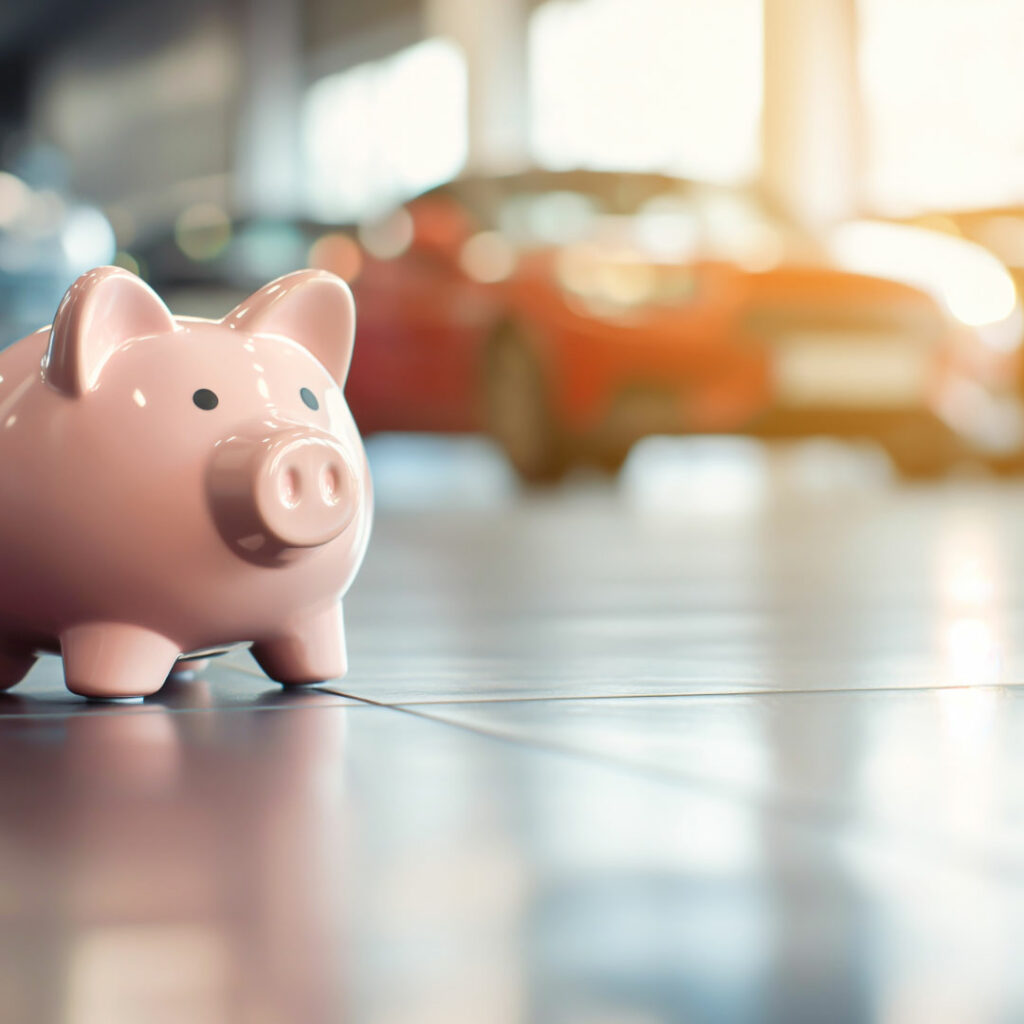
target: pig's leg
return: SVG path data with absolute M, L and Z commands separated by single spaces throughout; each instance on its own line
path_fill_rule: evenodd
M 0 691 L 8 689 L 22 680 L 33 666 L 37 658 L 34 652 L 12 644 L 0 643 Z
M 282 684 L 299 685 L 315 683 L 342 676 L 347 668 L 341 602 L 334 602 L 329 607 L 310 614 L 293 626 L 289 633 L 253 645 L 251 653 L 269 677 Z
M 180 653 L 178 645 L 164 637 L 142 627 L 118 623 L 87 623 L 70 628 L 60 636 L 66 684 L 69 690 L 83 696 L 98 698 L 134 697 L 148 695 L 160 689 Z

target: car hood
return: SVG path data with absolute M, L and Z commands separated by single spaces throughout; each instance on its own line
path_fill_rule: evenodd
M 764 272 L 745 274 L 742 286 L 744 304 L 751 316 L 772 321 L 826 321 L 836 326 L 867 329 L 908 328 L 929 333 L 940 331 L 947 321 L 942 309 L 930 295 L 910 285 L 887 278 L 858 274 L 827 266 L 782 266 Z
M 825 266 L 783 266 L 762 272 L 747 274 L 744 289 L 750 301 L 762 304 L 779 304 L 813 302 L 843 305 L 851 303 L 903 307 L 939 313 L 938 306 L 932 298 L 923 291 L 905 283 L 882 277 L 863 275 Z

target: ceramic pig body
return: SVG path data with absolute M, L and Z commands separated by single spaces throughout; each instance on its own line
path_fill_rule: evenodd
M 181 655 L 247 641 L 267 674 L 285 684 L 309 683 L 341 675 L 346 668 L 340 600 L 364 556 L 373 512 L 370 479 L 361 439 L 342 395 L 354 334 L 354 306 L 344 282 L 322 271 L 301 271 L 265 286 L 221 321 L 175 318 L 142 280 L 114 267 L 84 274 L 68 291 L 51 328 L 41 329 L 0 354 L 0 689 L 12 686 L 26 674 L 40 651 L 61 651 L 68 688 L 89 697 L 141 696 L 159 689 Z

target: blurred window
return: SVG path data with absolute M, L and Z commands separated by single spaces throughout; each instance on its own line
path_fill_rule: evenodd
M 783 228 L 750 193 L 721 191 L 705 195 L 703 205 L 703 216 L 708 254 L 716 258 L 741 262 L 757 258 L 751 255 L 761 251 L 766 244 L 781 247 L 783 242 L 781 237 L 774 241 L 765 241 L 783 233 Z
M 593 197 L 572 191 L 561 190 L 541 193 L 520 193 L 509 196 L 503 203 L 499 212 L 498 225 L 505 237 L 522 244 L 538 243 L 557 244 L 585 237 L 591 230 L 601 209 Z
M 927 209 L 988 205 L 1024 200 L 1024 1 L 1013 0 L 860 0 L 860 64 L 868 142 L 868 195 L 873 206 L 883 213 L 902 214 Z
M 548 0 L 530 17 L 529 58 L 532 155 L 542 167 L 637 170 L 660 170 L 708 180 L 739 182 L 757 174 L 762 93 L 762 0 Z
M 468 145 L 466 64 L 462 52 L 448 41 L 436 39 L 419 43 L 387 59 L 365 64 L 319 80 L 310 89 L 305 102 L 303 131 L 308 173 L 308 196 L 313 216 L 333 221 L 355 220 L 378 213 L 416 193 L 455 177 L 465 161 Z
M 477 206 L 478 215 L 513 244 L 524 247 L 596 242 L 612 247 L 628 246 L 653 258 L 679 261 L 724 260 L 752 270 L 770 269 L 785 257 L 798 262 L 818 262 L 819 252 L 814 242 L 764 204 L 754 190 L 698 184 L 656 175 L 600 172 L 532 173 L 493 181 L 489 190 L 493 212 Z
M 638 248 L 623 241 L 617 248 L 606 244 L 578 243 L 564 247 L 559 251 L 556 263 L 556 277 L 563 289 L 592 314 L 613 316 L 633 309 L 657 306 L 679 306 L 693 301 L 697 291 L 697 279 L 693 267 L 675 261 L 657 262 Z

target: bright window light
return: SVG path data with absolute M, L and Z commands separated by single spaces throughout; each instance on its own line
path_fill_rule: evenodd
M 432 38 L 383 60 L 365 64 L 322 79 L 311 86 L 305 101 L 303 132 L 306 153 L 308 197 L 313 215 L 326 220 L 358 219 L 378 213 L 394 203 L 456 176 L 466 159 L 468 143 L 466 66 L 462 51 L 446 40 Z
M 549 0 L 532 14 L 529 30 L 529 61 L 532 155 L 540 165 L 550 167 L 665 171 L 712 181 L 738 182 L 757 174 L 763 73 L 761 0 Z
M 878 212 L 900 214 L 936 209 L 994 205 L 1024 199 L 1024 53 L 1024 4 L 1002 0 L 860 0 L 861 37 L 860 60 L 868 144 L 868 197 Z

